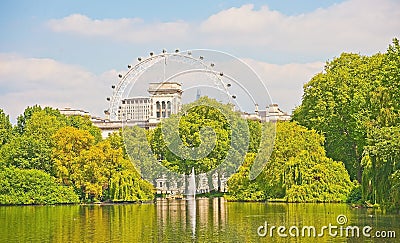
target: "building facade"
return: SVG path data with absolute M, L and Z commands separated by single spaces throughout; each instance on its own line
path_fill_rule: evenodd
M 118 120 L 130 122 L 141 122 L 149 120 L 151 104 L 151 99 L 148 97 L 134 97 L 132 98 L 123 99 L 119 108 L 118 113 Z
M 150 83 L 148 90 L 150 97 L 137 97 L 127 98 L 122 100 L 118 110 L 118 121 L 121 121 L 129 125 L 139 125 L 140 127 L 151 128 L 156 126 L 162 119 L 170 117 L 173 114 L 177 114 L 181 108 L 181 99 L 182 93 L 181 84 L 176 82 L 164 82 L 160 83 Z
M 150 94 L 150 112 L 149 110 L 150 115 L 148 120 L 149 122 L 149 126 L 151 127 L 159 123 L 162 119 L 167 118 L 171 116 L 171 114 L 177 114 L 180 110 L 182 105 L 181 103 L 182 91 L 181 84 L 176 82 L 164 82 L 162 83 L 150 83 L 148 91 Z
M 268 106 L 267 105 L 266 110 L 262 110 L 258 111 L 258 106 L 256 105 L 255 113 L 251 114 L 247 113 L 242 113 L 242 118 L 249 120 L 256 120 L 262 122 L 269 122 L 286 121 L 291 119 L 291 116 L 279 108 L 278 104 L 272 104 Z

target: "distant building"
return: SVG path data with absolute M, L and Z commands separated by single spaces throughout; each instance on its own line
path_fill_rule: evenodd
M 250 120 L 256 120 L 262 122 L 270 122 L 283 121 L 290 120 L 291 116 L 284 112 L 279 108 L 278 104 L 272 104 L 267 107 L 266 106 L 266 110 L 258 110 L 258 106 L 256 105 L 255 113 L 249 114 L 251 113 L 242 113 L 242 118 Z
M 118 111 L 118 120 L 122 120 L 130 122 L 143 122 L 148 121 L 150 115 L 151 99 L 148 97 L 136 97 L 132 98 L 122 99 L 121 104 Z
M 265 111 L 259 111 L 259 114 L 262 122 L 271 122 L 282 121 L 286 121 L 291 119 L 291 116 L 284 112 L 279 108 L 278 104 L 270 104 Z
M 90 113 L 81 109 L 73 109 L 68 107 L 63 109 L 57 109 L 59 110 L 61 114 L 68 116 L 89 116 L 91 117 Z
M 146 124 L 145 127 L 154 126 L 160 122 L 163 118 L 167 118 L 171 116 L 171 114 L 177 114 L 181 108 L 181 97 L 182 93 L 181 84 L 174 82 L 164 82 L 160 83 L 150 83 L 148 90 L 150 97 L 135 97 L 124 99 L 121 102 L 118 112 L 118 120 L 132 124 L 138 123 L 139 124 Z
M 136 125 L 148 129 L 154 128 L 162 119 L 170 117 L 173 114 L 177 114 L 181 109 L 182 105 L 181 100 L 183 91 L 180 83 L 174 82 L 165 82 L 161 83 L 150 83 L 148 90 L 150 97 L 134 97 L 123 99 L 119 107 L 117 121 L 112 121 L 98 117 L 91 116 L 89 112 L 79 109 L 75 109 L 69 108 L 59 109 L 60 113 L 69 116 L 89 116 L 94 125 L 101 129 L 103 138 L 107 137 L 111 133 L 117 131 L 124 126 L 134 126 Z M 289 120 L 292 118 L 287 113 L 282 111 L 277 104 L 271 104 L 264 110 L 258 110 L 258 104 L 255 108 L 255 113 L 252 114 L 243 112 L 241 116 L 245 119 L 256 120 L 262 122 L 272 122 Z M 199 89 L 195 98 L 199 98 L 201 94 Z
M 137 126 L 148 129 L 153 128 L 163 119 L 171 116 L 171 114 L 177 114 L 181 108 L 181 101 L 182 91 L 181 84 L 176 82 L 164 82 L 160 83 L 150 83 L 148 90 L 150 97 L 135 97 L 127 98 L 122 100 L 118 110 L 117 121 L 111 121 L 107 119 L 92 119 L 94 125 L 98 127 L 102 130 L 103 137 L 107 137 L 109 133 L 117 131 L 124 126 Z
M 162 119 L 167 118 L 171 116 L 171 114 L 177 114 L 180 110 L 182 105 L 181 103 L 182 91 L 181 84 L 176 82 L 164 82 L 162 83 L 150 83 L 148 91 L 151 94 L 150 99 L 150 112 L 149 110 L 150 115 L 148 121 L 149 127 L 153 127 L 159 123 Z

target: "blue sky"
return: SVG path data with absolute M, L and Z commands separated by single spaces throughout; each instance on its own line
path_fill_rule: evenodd
M 96 19 L 140 18 L 147 22 L 188 21 L 198 23 L 219 12 L 232 7 L 239 7 L 250 3 L 254 5 L 254 10 L 267 5 L 271 10 L 275 10 L 287 15 L 296 15 L 311 12 L 317 9 L 330 6 L 343 1 L 335 0 L 318 1 L 312 0 L 300 1 L 296 0 L 274 1 L 215 1 L 211 0 L 201 1 L 138 1 L 119 1 L 115 2 L 105 1 L 18 1 L 5 1 L 1 3 L 0 18 L 0 28 L 2 35 L 0 42 L 0 52 L 12 52 L 35 57 L 51 57 L 64 62 L 82 64 L 97 72 L 101 72 L 103 68 L 116 68 L 114 63 L 106 59 L 116 54 L 128 59 L 132 52 L 140 55 L 142 51 L 146 53 L 152 49 L 160 49 L 168 47 L 172 49 L 178 47 L 185 49 L 198 48 L 207 48 L 207 45 L 201 46 L 185 45 L 185 48 L 168 43 L 164 44 L 162 40 L 148 45 L 142 43 L 134 48 L 124 42 L 119 49 L 115 44 L 121 45 L 121 43 L 114 43 L 107 41 L 77 38 L 53 33 L 46 27 L 46 22 L 51 19 L 63 18 L 72 14 L 81 14 Z M 103 56 L 103 61 L 92 62 L 94 54 Z M 289 60 L 269 57 L 270 61 L 285 62 Z M 228 47 L 225 51 L 232 52 Z M 126 61 L 120 60 L 123 65 Z M 75 53 L 80 56 L 73 55 Z M 241 53 L 233 53 L 238 55 Z
M 316 73 L 322 71 L 324 62 L 344 52 L 353 52 L 367 55 L 385 51 L 392 38 L 400 36 L 400 0 L 375 0 L 321 1 L 315 0 L 255 1 L 52 1 L 1 1 L 0 7 L 0 107 L 14 119 L 28 105 L 41 104 L 62 108 L 66 106 L 88 110 L 99 116 L 108 107 L 104 98 L 111 93 L 109 86 L 117 81 L 115 76 L 137 57 L 153 51 L 180 49 L 204 48 L 225 51 L 245 60 L 268 82 L 268 88 L 273 99 L 284 109 L 289 112 L 301 102 L 302 86 Z

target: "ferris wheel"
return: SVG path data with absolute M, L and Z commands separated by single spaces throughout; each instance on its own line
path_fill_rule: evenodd
M 246 92 L 251 98 L 252 102 L 257 106 L 255 101 L 243 85 L 234 78 L 221 71 L 215 71 L 215 63 L 206 60 L 204 56 L 200 55 L 196 57 L 191 53 L 195 52 L 190 50 L 181 52 L 177 49 L 173 52 L 168 52 L 164 49 L 161 53 L 157 54 L 150 52 L 148 57 L 143 58 L 139 56 L 135 65 L 128 64 L 128 71 L 124 74 L 119 74 L 118 76 L 119 80 L 117 85 L 112 85 L 113 92 L 112 97 L 107 97 L 107 101 L 109 101 L 109 109 L 104 111 L 108 116 L 110 121 L 118 121 L 118 111 L 121 105 L 123 98 L 127 95 L 128 87 L 136 83 L 141 76 L 150 70 L 150 68 L 157 64 L 161 64 L 163 67 L 163 78 L 162 83 L 171 81 L 176 78 L 186 75 L 199 73 L 207 75 L 208 79 L 212 82 L 213 87 L 223 93 L 226 97 L 229 103 L 233 104 L 240 107 L 236 100 L 236 95 L 231 93 L 230 88 L 232 85 L 236 85 Z M 189 68 L 170 74 L 166 75 L 167 62 L 174 62 L 186 65 Z

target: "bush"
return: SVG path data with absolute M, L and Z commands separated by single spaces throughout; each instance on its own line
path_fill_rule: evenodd
M 71 203 L 79 203 L 79 198 L 75 192 L 74 192 L 72 187 L 61 186 L 56 182 L 55 178 L 43 171 L 32 169 L 27 170 L 15 168 L 4 168 L 0 173 L 0 204 L 48 204 Z
M 362 190 L 361 185 L 358 184 L 353 188 L 349 194 L 348 198 L 347 199 L 347 203 L 353 203 L 358 204 L 362 203 Z

